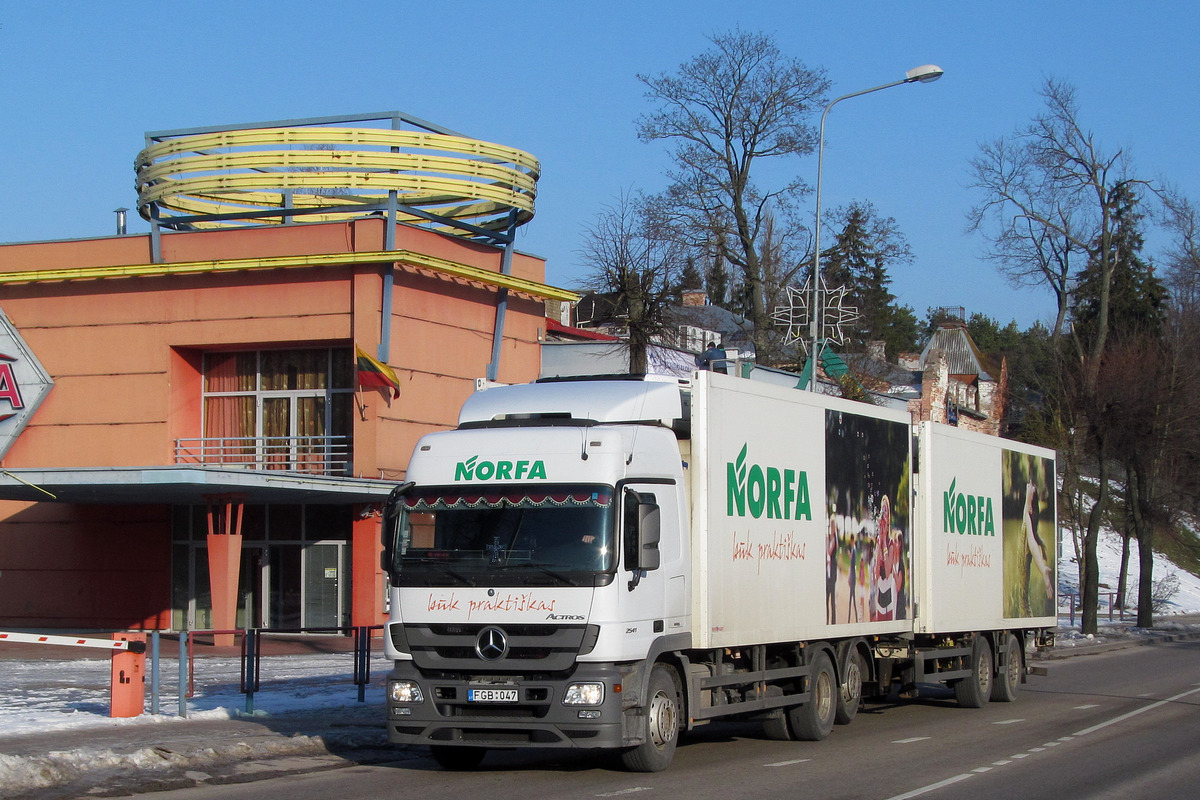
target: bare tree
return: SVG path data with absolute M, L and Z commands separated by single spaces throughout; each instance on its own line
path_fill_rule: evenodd
M 709 38 L 714 47 L 681 65 L 676 75 L 638 76 L 658 109 L 638 119 L 638 134 L 643 141 L 665 140 L 672 143 L 671 185 L 662 196 L 662 206 L 685 241 L 731 263 L 740 274 L 760 360 L 771 361 L 771 321 L 767 282 L 788 281 L 800 267 L 798 263 L 770 277 L 761 259 L 762 239 L 772 213 L 782 224 L 775 229 L 776 244 L 787 250 L 789 238 L 803 234 L 796 203 L 807 187 L 798 177 L 767 189 L 755 183 L 756 164 L 763 159 L 810 154 L 816 147 L 816 130 L 807 120 L 820 107 L 829 85 L 823 70 L 810 68 L 797 59 L 785 58 L 770 35 L 735 30 Z
M 1122 151 L 1104 152 L 1091 132 L 1081 127 L 1074 87 L 1050 78 L 1040 88 L 1046 110 L 1011 136 L 983 146 L 979 156 L 970 163 L 975 185 L 985 197 L 969 216 L 970 226 L 979 229 L 989 226 L 993 255 L 1012 278 L 1044 282 L 1056 293 L 1061 322 L 1071 288 L 1071 256 L 1079 254 L 1094 274 L 1097 288 L 1095 323 L 1087 340 L 1073 336 L 1075 358 L 1069 369 L 1074 399 L 1069 410 L 1073 418 L 1062 430 L 1086 433 L 1097 463 L 1098 497 L 1087 517 L 1080 574 L 1084 632 L 1097 630 L 1098 570 L 1096 548 L 1108 497 L 1112 431 L 1110 410 L 1096 393 L 1109 335 L 1109 306 L 1113 273 L 1120 257 L 1113 245 L 1119 203 L 1135 180 L 1129 176 L 1130 164 Z
M 684 249 L 675 238 L 666 234 L 642 195 L 626 192 L 619 196 L 614 205 L 605 206 L 585 232 L 580 252 L 583 262 L 590 270 L 590 280 L 598 290 L 609 294 L 617 312 L 626 318 L 629 338 L 629 371 L 634 374 L 647 372 L 647 348 L 662 336 L 667 326 L 667 314 L 675 289 L 687 263 Z

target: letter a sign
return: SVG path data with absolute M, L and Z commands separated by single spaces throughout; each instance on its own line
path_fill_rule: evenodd
M 0 460 L 6 454 L 37 408 L 53 386 L 53 382 L 4 313 L 0 310 Z

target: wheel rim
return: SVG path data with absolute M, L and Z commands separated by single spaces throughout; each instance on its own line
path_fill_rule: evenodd
M 985 653 L 979 658 L 977 670 L 977 678 L 978 684 L 981 690 L 985 695 L 989 692 L 991 687 L 992 669 L 991 658 Z
M 860 662 L 858 657 L 854 656 L 849 661 L 846 667 L 846 677 L 842 692 L 843 703 L 848 706 L 852 705 L 857 701 L 861 694 L 862 680 L 862 674 Z
M 816 679 L 814 689 L 816 709 L 820 718 L 824 720 L 830 715 L 833 709 L 834 695 L 832 674 L 827 670 L 821 670 Z
M 660 691 L 654 695 L 650 705 L 649 726 L 649 733 L 652 741 L 656 747 L 661 747 L 673 740 L 677 727 L 677 720 L 675 703 L 666 693 Z
M 1021 675 L 1021 661 L 1019 649 L 1015 644 L 1013 639 L 1009 646 L 1006 673 L 1007 682 L 1009 687 L 1014 688 L 1019 684 Z

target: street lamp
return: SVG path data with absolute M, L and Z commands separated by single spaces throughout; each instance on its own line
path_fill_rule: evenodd
M 824 135 L 826 118 L 834 105 L 843 100 L 901 85 L 913 83 L 929 83 L 935 81 L 944 74 L 942 69 L 934 65 L 922 65 L 907 71 L 904 79 L 834 98 L 825 108 L 820 121 L 818 151 L 818 171 L 816 191 L 816 214 L 814 242 L 815 246 L 810 309 L 810 337 L 812 344 L 810 352 L 810 364 L 811 370 L 809 387 L 810 391 L 816 391 L 816 372 L 820 354 L 819 349 L 819 323 L 823 312 L 820 299 L 820 262 L 821 206 L 822 194 Z

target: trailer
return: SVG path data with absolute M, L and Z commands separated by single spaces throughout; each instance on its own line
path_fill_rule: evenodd
M 1030 649 L 1049 644 L 1056 621 L 1054 453 L 911 418 L 908 413 L 701 370 L 688 381 L 652 376 L 557 379 L 480 390 L 464 404 L 457 428 L 423 437 L 385 509 L 383 565 L 390 579 L 391 614 L 384 646 L 395 664 L 387 683 L 388 736 L 395 744 L 426 745 L 446 768 L 471 768 L 492 748 L 577 748 L 618 751 L 631 771 L 659 771 L 669 766 L 680 733 L 729 717 L 758 719 L 771 739 L 821 740 L 854 718 L 865 696 L 915 693 L 922 684 L 945 683 L 964 707 L 1016 699 Z

